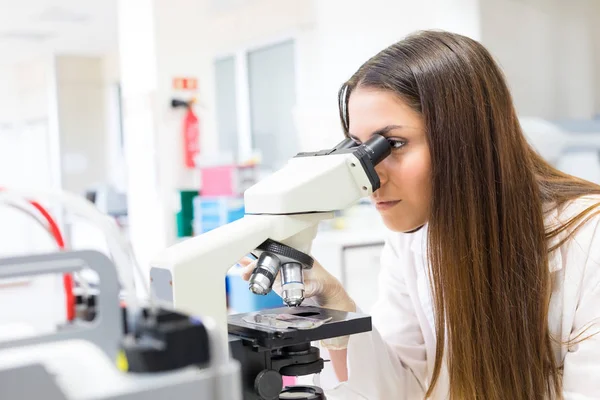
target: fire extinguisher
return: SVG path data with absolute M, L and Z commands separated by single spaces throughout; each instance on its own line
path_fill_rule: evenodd
M 196 165 L 196 158 L 200 153 L 200 135 L 199 120 L 193 109 L 194 100 L 186 101 L 175 99 L 173 99 L 171 103 L 173 108 L 184 107 L 187 109 L 184 117 L 182 129 L 183 139 L 184 163 L 187 168 L 193 169 Z

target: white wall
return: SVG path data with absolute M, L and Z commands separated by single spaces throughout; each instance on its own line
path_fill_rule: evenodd
M 19 112 L 18 101 L 15 101 L 19 91 L 18 86 L 19 86 L 16 77 L 16 71 L 14 66 L 8 66 L 2 65 L 0 68 L 0 126 L 3 127 L 3 130 L 7 130 L 14 125 L 17 120 L 17 112 Z
M 49 72 L 50 61 L 46 59 L 38 59 L 25 63 L 5 65 L 0 69 L 0 186 L 11 187 L 35 187 L 48 188 L 54 184 L 58 166 L 49 151 L 50 137 L 48 97 L 51 76 Z M 17 211 L 0 206 L 0 256 L 54 249 L 53 243 L 41 228 L 26 216 Z
M 105 140 L 106 149 L 105 160 L 107 167 L 107 181 L 120 191 L 125 192 L 127 188 L 127 180 L 125 164 L 124 150 L 121 141 L 122 128 L 121 124 L 122 102 L 119 98 L 120 86 L 120 71 L 118 50 L 116 49 L 102 57 L 103 81 L 103 98 L 105 114 L 104 118 L 106 131 Z
M 556 80 L 559 91 L 557 97 L 559 118 L 568 118 L 587 119 L 594 116 L 596 95 L 595 91 L 596 81 L 600 76 L 600 64 L 596 64 L 596 53 L 594 36 L 595 26 L 600 20 L 600 16 L 596 13 L 598 0 L 576 0 L 568 2 L 558 2 L 558 16 L 557 25 L 561 28 L 555 32 L 559 34 L 556 45 L 558 72 Z
M 556 75 L 556 66 L 552 55 L 554 32 L 556 28 L 553 15 L 526 2 L 519 2 L 511 0 L 488 0 L 481 3 L 482 19 L 482 42 L 492 53 L 499 62 L 505 73 L 514 97 L 515 104 L 520 114 L 544 117 L 550 117 L 556 114 L 557 108 L 555 103 L 556 85 L 551 83 Z
M 427 29 L 441 29 L 452 30 L 475 38 L 479 37 L 479 13 L 477 0 L 451 0 L 399 1 L 373 0 L 366 5 L 364 1 L 356 0 L 330 0 L 315 2 L 317 21 L 312 43 L 317 46 L 316 65 L 312 67 L 315 73 L 310 77 L 314 82 L 308 95 L 299 102 L 297 113 L 301 134 L 305 138 L 306 148 L 319 148 L 332 145 L 341 139 L 341 131 L 337 108 L 337 93 L 341 85 L 368 59 L 391 44 L 418 30 Z
M 4 66 L 0 71 L 0 150 L 0 186 L 44 189 L 61 187 L 67 190 L 79 193 L 93 185 L 107 180 L 106 108 L 104 101 L 105 84 L 103 78 L 102 59 L 71 56 L 59 56 L 36 59 L 28 62 Z M 43 230 L 27 217 L 14 211 L 1 208 L 0 255 L 25 253 L 51 250 L 56 248 Z M 55 213 L 54 217 L 60 219 L 60 215 Z
M 425 29 L 451 29 L 473 37 L 478 37 L 478 23 L 477 1 L 441 1 L 431 0 L 415 2 L 405 1 L 373 0 L 366 6 L 363 0 L 333 0 L 317 3 L 318 33 L 323 66 L 322 85 L 326 93 L 336 93 L 341 84 L 352 75 L 361 64 L 381 50 L 415 31 Z
M 243 2 L 239 6 L 226 8 L 219 11 L 214 11 L 209 13 L 210 32 L 221 32 L 210 41 L 213 50 L 219 53 L 235 52 L 242 47 L 253 46 L 265 41 L 270 41 L 277 37 L 314 27 L 316 16 L 315 0 L 289 0 L 284 2 L 273 0 L 255 0 Z
M 102 59 L 98 57 L 58 56 L 55 63 L 56 67 L 58 102 L 58 110 L 61 144 L 62 168 L 63 172 L 62 181 L 63 189 L 81 194 L 93 185 L 106 182 L 107 177 L 106 148 L 106 132 L 103 71 Z
M 49 105 L 51 73 L 51 60 L 41 58 L 24 63 L 3 65 L 0 69 L 0 186 L 24 188 L 30 187 L 49 188 L 56 183 L 55 178 L 60 174 L 58 160 L 54 160 L 49 150 L 52 132 L 50 128 L 51 119 Z M 62 282 L 59 275 L 54 276 L 42 276 L 31 279 L 9 282 L 0 280 L 0 304 L 4 305 L 0 310 L 0 336 L 17 338 L 21 335 L 54 331 L 57 321 L 65 321 Z M 55 244 L 42 227 L 38 226 L 33 219 L 19 211 L 0 205 L 0 257 L 14 256 L 53 251 L 57 249 Z
M 159 196 L 158 177 L 159 162 L 155 140 L 156 131 L 154 110 L 159 102 L 156 98 L 157 73 L 156 56 L 154 46 L 154 13 L 152 0 L 120 0 L 118 4 L 119 32 L 119 67 L 123 89 L 123 125 L 125 132 L 125 151 L 130 231 L 133 246 L 141 265 L 146 266 L 154 251 L 162 248 L 166 245 L 165 220 L 166 207 L 161 204 Z
M 510 85 L 518 112 L 522 115 L 543 117 L 551 119 L 568 118 L 590 118 L 594 113 L 595 102 L 594 83 L 597 79 L 598 64 L 595 55 L 593 39 L 593 18 L 598 19 L 597 4 L 596 0 L 577 0 L 566 2 L 559 0 L 534 1 L 500 0 L 481 1 L 481 16 L 482 42 L 495 56 L 504 70 Z

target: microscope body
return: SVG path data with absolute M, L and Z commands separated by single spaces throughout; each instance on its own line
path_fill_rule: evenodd
M 228 270 L 247 254 L 258 249 L 260 245 L 269 240 L 288 246 L 308 255 L 321 221 L 332 218 L 335 211 L 346 209 L 379 188 L 379 179 L 373 167 L 390 153 L 390 147 L 386 139 L 376 134 L 372 139 L 359 146 L 347 139 L 334 148 L 312 153 L 301 153 L 294 157 L 281 169 L 248 189 L 244 195 L 246 215 L 241 219 L 169 247 L 153 260 L 151 267 L 151 288 L 159 299 L 173 303 L 174 308 L 193 315 L 213 317 L 225 338 L 227 334 L 227 316 L 224 278 Z
M 248 354 L 235 358 L 255 359 L 254 353 L 266 354 L 257 358 L 264 360 L 267 371 L 275 365 L 283 369 L 288 362 L 296 364 L 319 356 L 309 347 L 306 354 L 290 349 L 285 343 L 293 343 L 302 347 L 314 340 L 346 335 L 370 330 L 370 318 L 362 319 L 355 315 L 351 318 L 337 315 L 335 319 L 306 335 L 257 329 L 250 327 L 238 318 L 234 321 L 228 319 L 224 278 L 228 270 L 250 252 L 262 256 L 263 265 L 273 265 L 272 258 L 277 259 L 278 268 L 256 269 L 248 289 L 261 294 L 268 293 L 280 267 L 284 281 L 282 286 L 284 302 L 289 306 L 300 306 L 304 297 L 302 271 L 312 266 L 312 259 L 309 255 L 320 222 L 333 217 L 335 211 L 346 209 L 378 189 L 380 183 L 374 166 L 390 154 L 391 149 L 387 139 L 375 134 L 368 142 L 358 145 L 348 138 L 333 148 L 312 153 L 301 153 L 294 157 L 280 170 L 248 189 L 244 195 L 246 215 L 241 219 L 167 248 L 152 262 L 150 274 L 152 292 L 157 299 L 171 303 L 176 310 L 201 317 L 208 316 L 215 320 L 224 341 L 231 341 L 229 333 L 237 334 L 243 341 L 243 345 L 234 347 Z M 263 336 L 296 338 L 290 342 L 258 344 Z M 313 362 L 306 371 L 317 372 L 319 362 Z M 287 361 L 282 362 L 281 352 L 286 353 Z M 245 385 L 259 385 L 246 379 Z M 274 374 L 270 372 L 265 376 L 270 379 Z M 319 314 L 318 308 L 309 313 Z

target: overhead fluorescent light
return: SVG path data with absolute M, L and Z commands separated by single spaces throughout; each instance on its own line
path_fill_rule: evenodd
M 62 7 L 58 7 L 50 7 L 44 10 L 39 16 L 38 20 L 42 22 L 49 22 L 72 23 L 82 23 L 86 22 L 90 20 L 90 16 L 86 14 L 73 11 L 67 9 Z
M 49 32 L 27 31 L 0 31 L 0 40 L 12 40 L 25 41 L 38 42 L 45 41 L 52 38 L 54 34 Z

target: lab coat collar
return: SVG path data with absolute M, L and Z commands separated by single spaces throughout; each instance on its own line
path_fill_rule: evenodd
M 405 234 L 412 236 L 411 239 L 410 248 L 412 252 L 420 256 L 426 255 L 428 231 L 428 223 L 415 233 Z M 560 248 L 557 248 L 556 250 L 549 254 L 549 259 L 548 264 L 550 273 L 555 272 L 563 268 L 562 257 Z M 549 212 L 545 219 L 545 226 L 550 227 L 557 226 L 560 222 L 558 218 L 558 210 L 555 209 Z M 551 248 L 560 242 L 566 233 L 567 232 L 561 232 L 560 234 L 552 238 L 548 243 L 549 248 Z
M 416 254 L 421 255 L 426 254 L 427 244 L 428 228 L 428 224 L 426 224 L 417 231 L 413 233 L 406 233 L 411 236 L 410 250 Z

